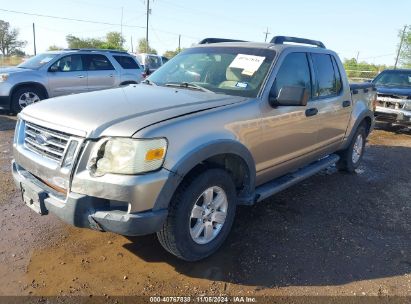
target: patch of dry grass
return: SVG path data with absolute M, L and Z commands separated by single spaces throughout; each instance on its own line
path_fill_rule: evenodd
M 0 67 L 9 66 L 14 66 L 20 64 L 23 60 L 23 58 L 22 57 L 14 56 L 9 56 L 3 57 L 2 55 L 0 58 Z

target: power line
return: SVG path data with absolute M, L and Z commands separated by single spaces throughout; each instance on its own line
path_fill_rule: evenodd
M 45 18 L 49 18 L 61 20 L 74 21 L 87 23 L 98 24 L 113 26 L 114 27 L 121 26 L 121 24 L 119 23 L 113 23 L 98 21 L 88 20 L 73 18 L 56 16 L 50 15 L 31 13 L 20 11 L 11 10 L 5 9 L 0 8 L 0 11 L 2 11 L 11 13 L 27 15 L 41 17 Z M 144 26 L 133 25 L 123 24 L 122 27 L 137 28 L 146 29 L 146 27 Z M 159 29 L 155 29 L 159 32 L 161 32 L 177 36 L 181 34 L 177 33 L 176 33 Z M 182 36 L 193 39 L 200 39 L 202 38 L 185 35 L 182 35 Z
M 33 16 L 48 18 L 63 20 L 72 21 L 82 22 L 95 24 L 99 24 L 115 26 L 121 26 L 121 24 L 116 23 L 112 23 L 100 21 L 96 21 L 90 20 L 81 19 L 65 17 L 56 16 L 40 14 L 30 13 L 21 11 L 17 11 L 4 9 L 0 9 L 0 11 L 2 11 L 12 13 L 28 15 Z M 129 25 L 123 24 L 123 27 L 127 27 L 140 28 L 145 29 L 145 27 L 143 26 L 133 25 Z

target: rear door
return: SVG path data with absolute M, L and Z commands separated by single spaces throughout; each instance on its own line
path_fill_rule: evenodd
M 134 58 L 130 56 L 120 55 L 113 55 L 113 57 L 118 64 L 122 69 L 121 75 L 120 78 L 120 82 L 139 82 L 141 81 L 143 77 L 142 75 L 143 71 L 142 69 Z
M 47 73 L 50 97 L 53 97 L 71 94 L 85 92 L 88 90 L 87 83 L 87 72 L 84 66 L 82 55 L 78 54 L 72 54 L 70 55 L 64 56 L 59 59 L 51 65 Z
M 88 75 L 88 90 L 91 91 L 106 89 L 114 87 L 119 76 L 118 73 L 113 66 L 110 61 L 105 55 L 99 54 L 86 54 L 82 56 L 84 56 Z
M 330 54 L 320 53 L 311 53 L 312 66 L 315 73 L 315 83 L 313 93 L 313 105 L 318 111 L 318 119 L 319 125 L 318 142 L 322 149 L 327 149 L 331 150 L 340 144 L 344 137 L 350 117 L 351 111 L 351 97 L 349 88 L 344 88 L 340 69 L 334 56 Z

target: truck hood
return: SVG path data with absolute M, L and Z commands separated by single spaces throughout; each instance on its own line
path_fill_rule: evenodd
M 186 89 L 179 89 L 142 84 L 113 89 L 53 98 L 31 105 L 24 109 L 20 115 L 24 119 L 45 126 L 49 126 L 61 131 L 88 138 L 98 138 L 104 136 L 118 136 L 129 137 L 139 130 L 147 126 L 179 116 L 240 102 L 247 98 L 242 97 L 230 96 Z
M 400 87 L 382 86 L 377 86 L 377 92 L 381 94 L 397 95 L 404 96 L 411 96 L 411 87 Z

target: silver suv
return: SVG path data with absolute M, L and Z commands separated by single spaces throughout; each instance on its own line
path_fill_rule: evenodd
M 373 129 L 376 92 L 372 83 L 350 85 L 337 54 L 326 49 L 321 42 L 280 36 L 273 39 L 271 43 L 232 42 L 201 45 L 184 51 L 172 59 L 140 84 L 74 96 L 67 96 L 26 107 L 19 115 L 13 146 L 14 160 L 12 166 L 13 175 L 26 205 L 41 214 L 54 213 L 72 225 L 133 236 L 155 233 L 165 249 L 183 259 L 191 261 L 202 259 L 216 251 L 225 240 L 233 224 L 237 205 L 252 205 L 334 164 L 341 170 L 355 172 L 363 156 L 367 134 Z M 318 47 L 283 45 L 287 41 L 313 44 Z
M 20 112 L 26 106 L 46 98 L 111 88 L 141 82 L 143 70 L 134 57 L 124 51 L 89 49 L 71 49 L 69 50 L 47 52 L 35 56 L 15 67 L 0 69 L 0 109 L 10 110 L 16 113 Z

